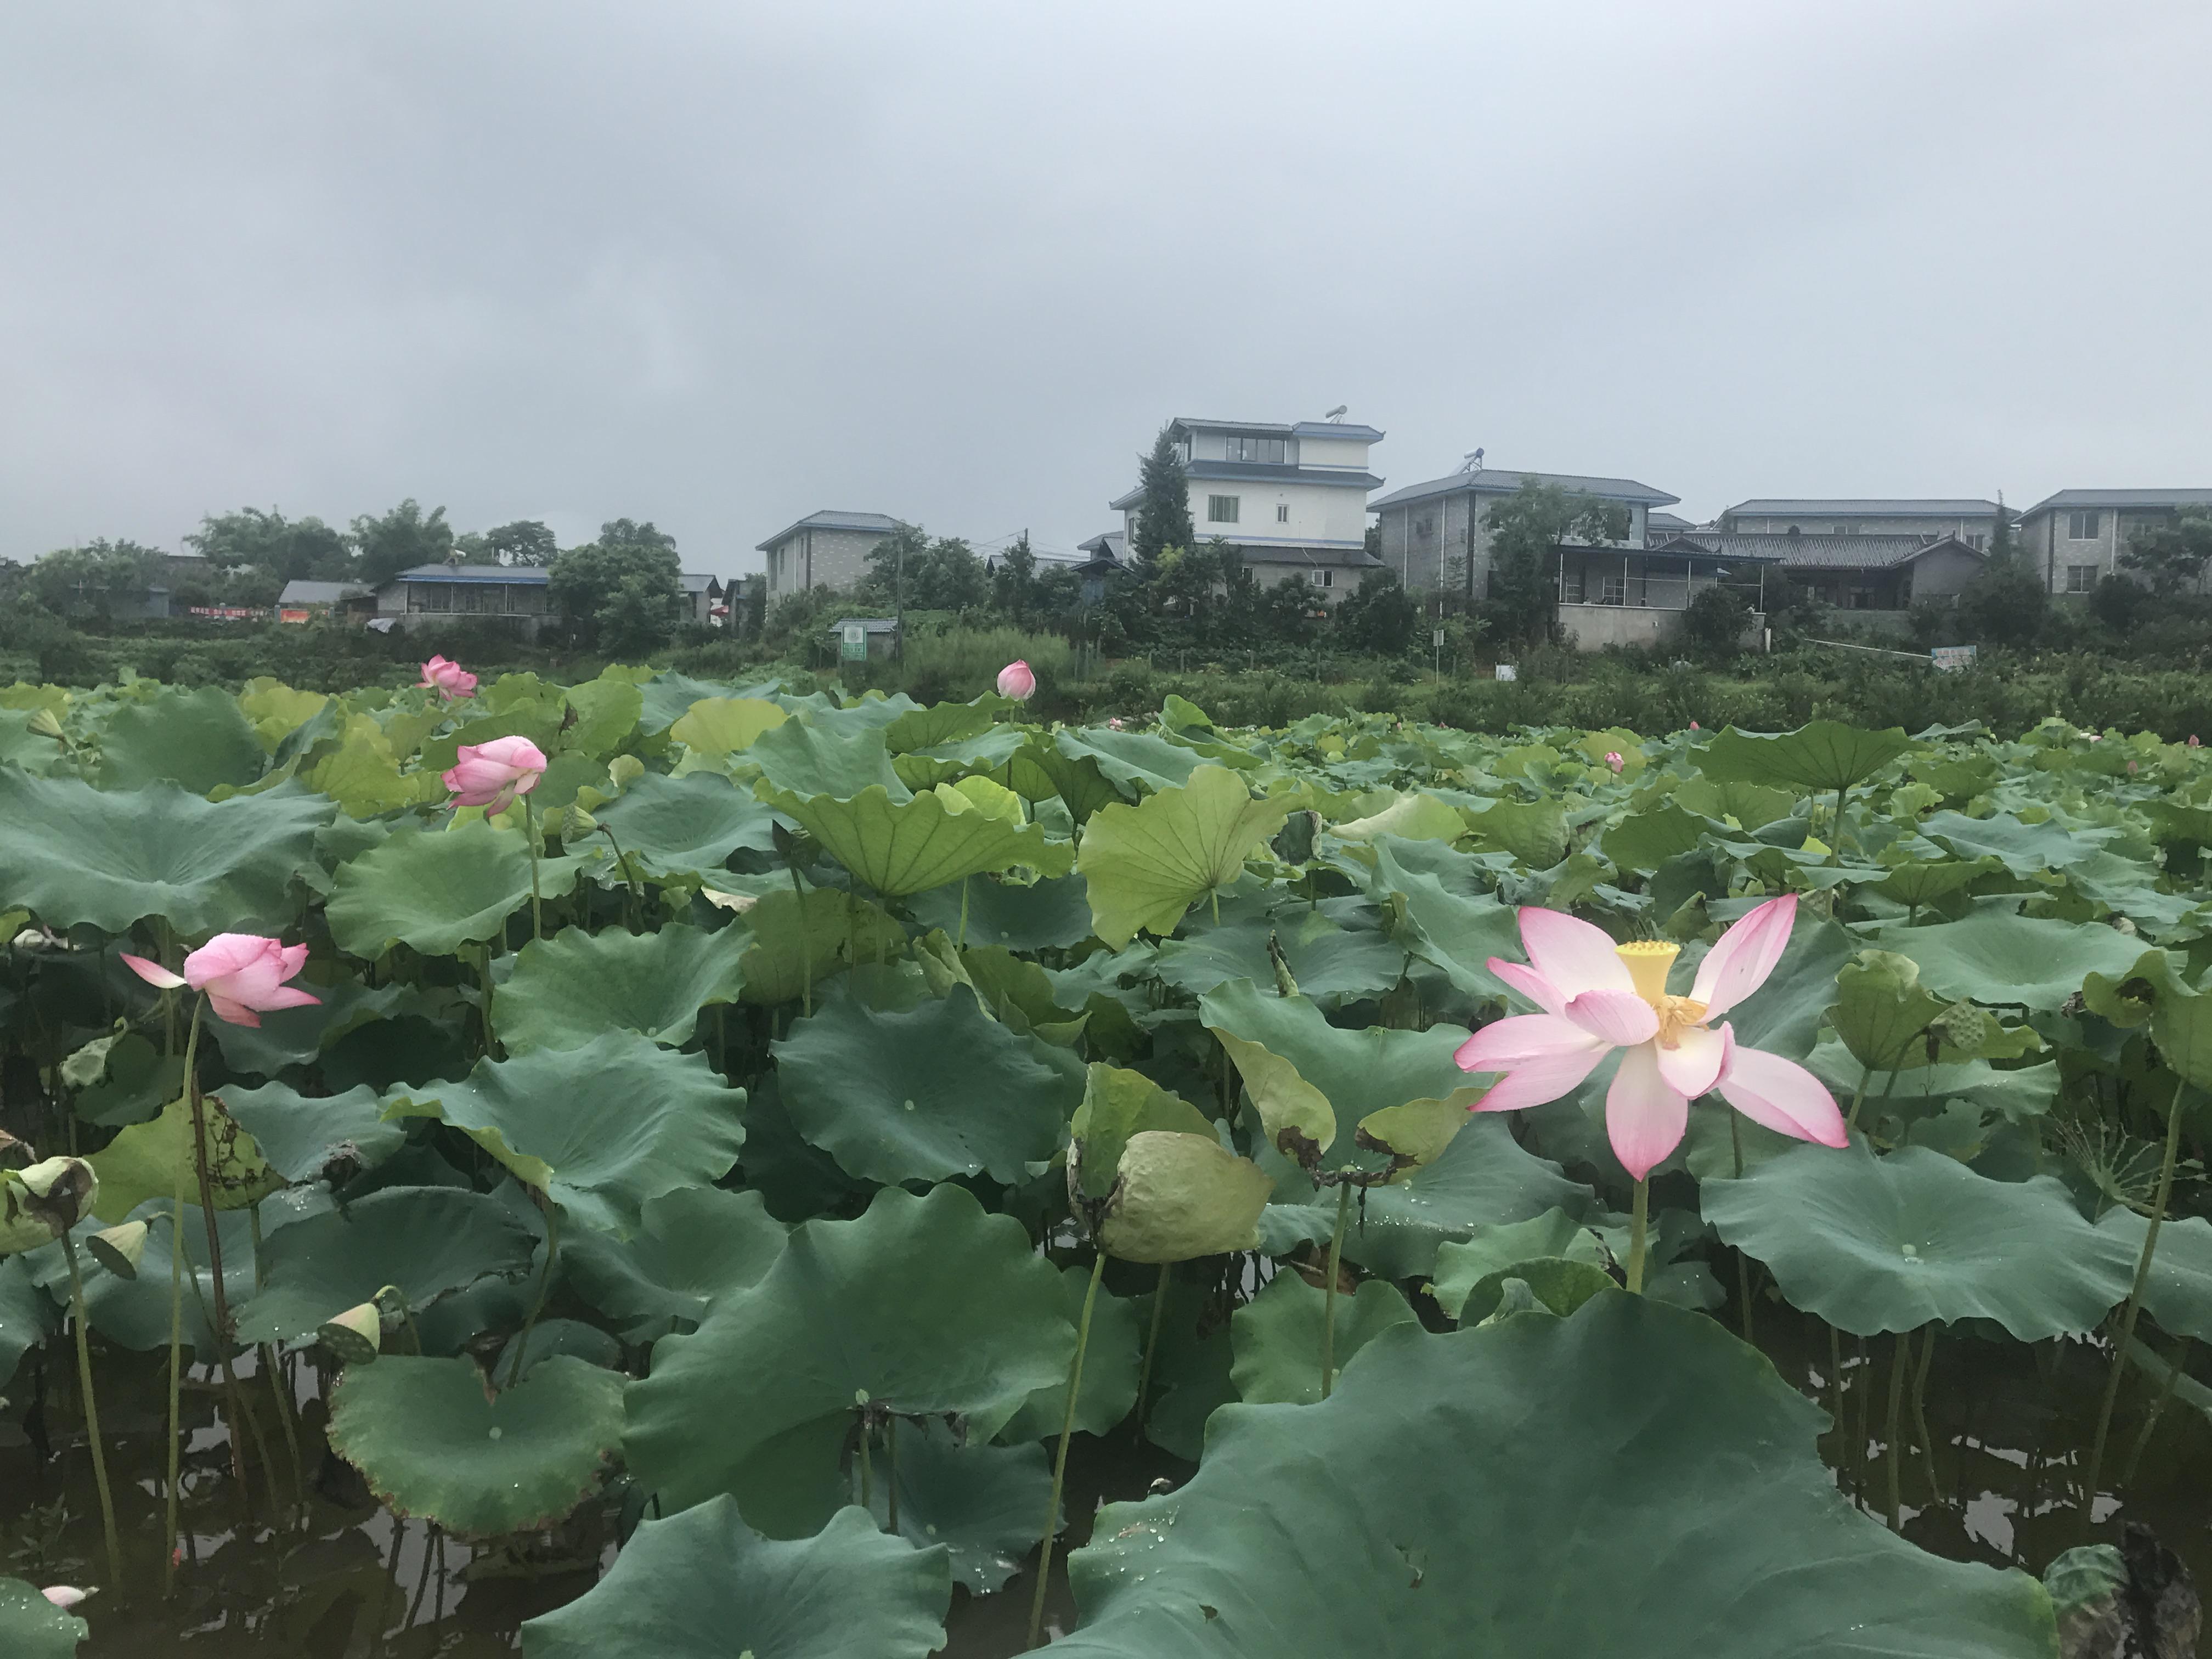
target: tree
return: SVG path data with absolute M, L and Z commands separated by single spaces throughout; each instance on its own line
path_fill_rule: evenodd
M 1025 530 L 1000 556 L 994 586 L 994 604 L 1009 614 L 1018 627 L 1024 624 L 1031 605 L 1036 585 L 1036 558 Z
M 481 532 L 481 545 L 489 562 L 520 567 L 550 568 L 560 554 L 554 532 L 540 520 L 517 520 Z
M 199 530 L 183 538 L 186 544 L 225 572 L 247 566 L 269 573 L 281 583 L 295 580 L 344 580 L 353 574 L 353 554 L 343 534 L 316 517 L 288 521 L 279 510 L 246 507 L 221 515 L 204 515 Z
M 29 572 L 29 587 L 40 604 L 57 615 L 90 614 L 106 617 L 141 612 L 149 588 L 161 570 L 160 552 L 131 541 L 98 538 L 82 546 L 57 550 L 40 559 Z
M 621 519 L 603 525 L 599 540 L 562 551 L 551 569 L 548 589 L 552 605 L 568 621 L 585 646 L 617 654 L 641 654 L 668 641 L 681 617 L 684 605 L 680 563 L 673 539 L 650 525 Z
M 965 541 L 956 538 L 930 538 L 919 526 L 903 526 L 869 552 L 870 572 L 854 594 L 887 610 L 905 609 L 955 611 L 983 608 L 991 602 L 991 580 L 981 562 Z
M 1386 655 L 1400 655 L 1413 648 L 1422 621 L 1420 602 L 1401 585 L 1395 573 L 1387 568 L 1369 570 L 1360 586 L 1335 606 L 1333 626 L 1342 643 L 1349 648 Z
M 455 537 L 441 506 L 426 515 L 411 496 L 382 515 L 355 517 L 349 532 L 356 551 L 356 580 L 373 586 L 381 586 L 403 571 L 420 565 L 442 563 L 455 551 Z
M 2169 521 L 2135 531 L 2118 556 L 2118 563 L 2142 576 L 2154 593 L 2168 599 L 2199 583 L 2209 562 L 2212 562 L 2212 510 L 2188 507 Z
M 1160 429 L 1151 452 L 1140 463 L 1140 489 L 1142 493 L 1131 544 L 1132 550 L 1148 573 L 1165 549 L 1190 547 L 1196 536 L 1189 509 L 1188 475 L 1178 445 L 1173 441 L 1171 422 Z
M 1682 632 L 1686 645 L 1710 661 L 1733 658 L 1741 648 L 1743 630 L 1752 614 L 1752 608 L 1735 587 L 1716 582 L 1698 590 L 1683 612 Z
M 1491 571 L 1488 599 L 1480 607 L 1486 626 L 1498 640 L 1516 643 L 1540 641 L 1551 636 L 1556 619 L 1555 553 L 1560 544 L 1573 538 L 1591 544 L 1615 544 L 1627 537 L 1630 520 L 1626 507 L 1531 480 L 1487 511 Z
M 2021 647 L 2033 641 L 2042 629 L 2050 599 L 2044 581 L 2024 558 L 2013 530 L 2010 514 L 2000 501 L 1984 567 L 1960 591 L 1956 605 L 1960 626 L 1976 641 Z

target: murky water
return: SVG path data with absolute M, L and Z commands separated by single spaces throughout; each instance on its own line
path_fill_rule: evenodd
M 580 1595 L 615 1551 L 618 1519 L 613 1502 L 588 1505 L 558 1533 L 520 1548 L 466 1546 L 377 1509 L 350 1470 L 324 1450 L 314 1372 L 298 1377 L 297 1466 L 278 1423 L 276 1392 L 247 1358 L 240 1375 L 267 1459 L 250 1458 L 246 1494 L 231 1479 L 228 1445 L 216 1421 L 219 1381 L 195 1371 L 184 1397 L 190 1434 L 181 1515 L 189 1536 L 170 1601 L 161 1597 L 165 1377 L 161 1353 L 100 1355 L 100 1403 L 131 1594 L 106 1585 L 97 1500 L 65 1349 L 19 1372 L 0 1424 L 0 1569 L 36 1582 L 104 1585 L 84 1611 L 93 1629 L 88 1659 L 161 1659 L 200 1646 L 229 1659 L 406 1659 L 516 1652 L 522 1621 Z M 1954 1334 L 1937 1342 L 1924 1389 L 1929 1442 L 1921 1445 L 1910 1404 L 1917 1358 L 1907 1372 L 1898 1478 L 1899 1521 L 1914 1543 L 1951 1558 L 2040 1568 L 2083 1536 L 2076 1492 L 2106 1372 L 2097 1351 L 2078 1341 L 2025 1346 Z M 2138 1460 L 2133 1455 L 2151 1390 L 2131 1378 L 2116 1424 L 2093 1537 L 2114 1540 L 2123 1520 L 2142 1521 L 2182 1558 L 2202 1586 L 2212 1586 L 2212 1425 L 2185 1403 L 2170 1403 Z M 1888 1516 L 1891 1464 L 1883 1442 L 1893 1347 L 1887 1337 L 1867 1345 L 1844 1339 L 1841 1425 L 1821 1442 L 1843 1490 L 1879 1519 Z M 1155 1478 L 1185 1479 L 1190 1468 L 1132 1439 L 1126 1427 L 1102 1443 L 1079 1439 L 1071 1461 L 1068 1546 L 1081 1544 L 1097 1502 L 1140 1495 Z M 1026 1571 L 987 1599 L 954 1591 L 951 1659 L 999 1659 L 1022 1651 L 1032 1582 Z M 1785 1308 L 1769 1306 L 1758 1334 L 1786 1376 L 1829 1404 L 1826 1328 Z M 1054 1583 L 1049 1621 L 1065 1629 L 1074 1617 L 1064 1582 Z

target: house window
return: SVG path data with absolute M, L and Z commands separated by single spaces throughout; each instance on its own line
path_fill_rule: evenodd
M 1308 572 L 1310 584 L 1323 588 L 1333 588 L 1334 573 L 1333 569 L 1324 568 Z
M 1276 522 L 1280 523 L 1288 523 L 1290 515 L 1288 503 L 1278 503 L 1275 509 Z
M 1606 605 L 1625 606 L 1626 602 L 1626 575 L 1625 570 L 1618 573 L 1608 573 L 1602 578 L 1600 603 Z
M 1579 565 L 1564 571 L 1562 580 L 1562 603 L 1580 605 L 1585 601 L 1584 572 Z
M 1425 542 L 1435 538 L 1437 527 L 1437 520 L 1431 518 L 1425 518 L 1415 522 L 1414 530 L 1417 539 Z
M 2093 565 L 2069 565 L 2067 568 L 2066 592 L 2070 594 L 2087 594 L 2094 588 L 2100 573 L 2099 567 Z
M 1969 546 L 1978 551 L 1984 548 L 1988 538 L 1986 532 L 1967 532 L 1964 538 Z
M 1228 460 L 1275 465 L 1286 465 L 1286 441 L 1280 438 L 1263 438 L 1231 435 L 1226 439 L 1226 457 Z
M 2074 511 L 2069 514 L 2069 538 L 2075 540 L 2092 540 L 2099 538 L 2101 527 L 2101 514 L 2097 510 Z
M 1237 495 L 1209 495 L 1207 517 L 1210 523 L 1235 523 L 1239 521 L 1239 506 L 1241 498 Z

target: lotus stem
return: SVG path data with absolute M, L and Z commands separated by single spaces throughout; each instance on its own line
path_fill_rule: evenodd
M 532 909 L 533 940 L 543 940 L 542 908 L 539 875 L 539 854 L 533 807 L 529 795 L 526 793 L 521 798 L 525 813 L 525 830 L 530 854 L 532 872 Z
M 295 1493 L 303 1507 L 307 1501 L 302 1463 L 281 1364 L 274 1346 L 263 1343 L 257 1351 L 259 1365 L 270 1380 L 276 1414 L 288 1453 L 288 1460 Z M 248 1209 L 257 1294 L 265 1287 L 261 1224 L 258 1203 Z M 272 1468 L 270 1480 L 273 1497 L 276 1482 Z
M 1856 1338 L 1857 1385 L 1855 1390 L 1858 1402 L 1857 1417 L 1852 1455 L 1854 1486 L 1863 1504 L 1868 1480 L 1867 1449 L 1871 1432 L 1871 1361 L 1865 1336 Z
M 1031 1607 L 1027 1645 L 1030 1650 L 1039 1645 L 1070 1443 L 1073 1437 L 1087 1341 L 1097 1291 L 1103 1277 L 1106 1252 L 1094 1244 L 1094 1263 L 1079 1321 L 1076 1346 L 1070 1369 L 1062 1425 L 1056 1455 L 1049 1501 L 1040 1548 L 1036 1584 Z
M 2085 1540 L 2093 1524 L 2098 1484 L 2117 1397 L 2127 1363 L 2127 1352 L 2150 1273 L 2161 1223 L 2171 1196 L 2182 1128 L 2181 1102 L 2185 1085 L 2178 1073 L 2168 1109 L 2168 1123 L 2160 1176 L 2142 1249 L 2115 1342 L 2111 1372 L 2102 1401 L 2083 1488 L 2081 1532 Z
M 514 1345 L 514 1357 L 509 1370 L 506 1386 L 512 1389 L 521 1380 L 529 1341 L 547 1297 L 560 1237 L 560 1207 L 547 1194 L 544 1197 L 547 1227 L 547 1253 L 529 1314 Z
M 1337 1295 L 1342 1243 L 1347 1224 L 1352 1188 L 1349 1180 L 1340 1179 L 1337 1212 L 1327 1263 L 1324 1292 L 1324 1316 L 1322 1337 L 1322 1397 L 1325 1400 L 1331 1395 L 1334 1372 L 1334 1304 Z
M 1844 1401 L 1840 1335 L 1837 1328 L 1831 1324 L 1827 1326 L 1828 1343 L 1828 1381 L 1831 1401 L 1830 1409 L 1837 1439 L 1838 1462 L 1840 1472 L 1844 1440 Z
M 1888 1526 L 1893 1533 L 1901 1533 L 1901 1467 L 1902 1462 L 1901 1426 L 1905 1376 L 1911 1360 L 1911 1334 L 1908 1330 L 1894 1335 L 1885 1431 L 1887 1459 Z
M 1639 1179 L 1635 1183 L 1632 1210 L 1630 1253 L 1626 1272 L 1626 1287 L 1632 1294 L 1642 1294 L 1647 1250 L 1649 1199 L 1648 1182 Z
M 1143 1354 L 1134 1408 L 1134 1416 L 1139 1438 L 1143 1437 L 1150 1378 L 1152 1375 L 1170 1288 L 1172 1263 L 1162 1263 L 1155 1292 L 1146 1343 Z
M 1921 1449 L 1924 1471 L 1932 1502 L 1946 1502 L 1937 1474 L 1934 1454 L 1934 1441 L 1925 1412 L 1926 1386 L 1936 1340 L 1936 1326 L 1932 1322 L 1924 1328 L 1919 1361 L 1916 1369 L 1911 1401 L 1915 1427 Z
M 626 858 L 611 828 L 602 823 L 597 825 L 600 832 L 606 835 L 616 856 L 618 872 L 624 877 L 626 895 L 624 917 L 626 930 L 635 935 L 637 927 L 637 908 L 642 904 L 643 897 L 641 884 L 637 877 L 629 870 Z
M 180 1390 L 183 1195 L 181 1171 L 177 1192 L 173 1201 L 168 1374 L 167 1470 L 163 1557 L 163 1597 L 173 1593 L 180 1494 Z
M 69 1272 L 83 1416 L 93 1462 L 102 1516 L 104 1535 L 111 1583 L 120 1589 L 124 1582 L 120 1564 L 120 1553 L 112 1494 L 104 1455 L 89 1351 L 88 1321 L 72 1231 L 64 1228 L 60 1234 Z
M 2184 1337 L 2179 1353 L 2169 1363 L 2170 1367 L 2162 1387 L 2139 1431 L 2120 1481 L 2122 1487 L 2131 1486 L 2142 1458 L 2160 1418 L 2186 1368 L 2193 1346 L 2193 1338 Z
M 1873 1067 L 1863 1065 L 1862 1077 L 1857 1086 L 1846 1117 L 1847 1129 L 1856 1129 L 1859 1115 L 1872 1075 Z
M 897 1418 L 894 1415 L 886 1419 L 886 1470 L 887 1530 L 895 1536 L 899 1533 L 898 1506 L 898 1480 L 896 1435 Z
M 812 949 L 807 935 L 805 901 L 805 891 L 795 865 L 787 860 L 787 868 L 791 878 L 799 912 L 799 933 L 802 969 L 802 1013 L 811 1017 L 811 1003 Z
M 205 1115 L 196 1073 L 197 1045 L 205 1006 L 204 996 L 196 1002 L 186 1045 L 184 1082 L 192 1123 L 194 1168 L 207 1241 L 212 1285 L 214 1334 L 223 1384 L 233 1471 L 241 1502 L 251 1507 L 251 1498 L 246 1482 L 242 1431 L 244 1406 L 230 1356 L 231 1329 L 220 1236 L 208 1158 Z
M 1747 1345 L 1756 1346 L 1749 1261 L 1745 1253 L 1739 1249 L 1736 1253 L 1737 1276 L 1741 1338 Z M 1741 1179 L 1745 1173 L 1739 1115 L 1731 1109 L 1727 1113 L 1730 1131 L 1735 1178 Z
M 871 1449 L 872 1433 L 864 1408 L 860 1419 L 858 1449 L 860 1474 L 861 1505 L 872 1515 L 872 1474 Z
M 968 920 L 969 891 L 968 877 L 963 875 L 961 884 L 961 902 L 955 950 L 964 948 L 964 938 Z

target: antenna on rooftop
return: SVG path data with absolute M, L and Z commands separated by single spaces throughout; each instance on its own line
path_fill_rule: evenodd
M 1464 455 L 1460 471 L 1463 473 L 1476 473 L 1482 471 L 1486 450 L 1479 447 Z
M 1322 419 L 1330 422 L 1337 422 L 1341 420 L 1348 411 L 1348 405 L 1340 404 L 1327 412 Z

